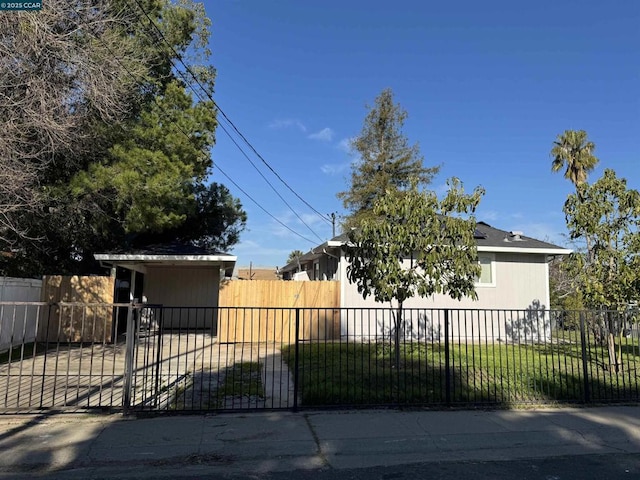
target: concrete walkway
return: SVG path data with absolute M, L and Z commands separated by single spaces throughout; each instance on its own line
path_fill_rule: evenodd
M 299 470 L 336 470 L 419 463 L 491 461 L 605 454 L 640 454 L 640 409 L 636 407 L 618 407 L 481 411 L 388 411 L 384 410 L 283 413 L 226 414 L 214 416 L 187 416 L 138 419 L 119 416 L 64 415 L 0 417 L 0 478 L 28 478 L 37 477 L 74 479 L 95 478 L 152 478 L 242 476 Z M 628 478 L 640 478 L 640 459 L 636 468 Z

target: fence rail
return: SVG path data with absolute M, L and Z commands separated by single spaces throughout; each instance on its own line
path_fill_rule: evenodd
M 0 412 L 61 408 L 183 412 L 371 406 L 494 406 L 519 404 L 636 402 L 640 400 L 640 338 L 637 318 L 633 312 L 521 310 L 405 309 L 400 316 L 394 309 L 328 308 L 170 307 L 160 305 L 0 302 L 3 317 L 13 320 L 2 323 L 0 335 L 11 340 L 0 354 Z

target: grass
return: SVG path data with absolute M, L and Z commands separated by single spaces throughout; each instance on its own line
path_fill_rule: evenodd
M 169 409 L 174 410 L 196 409 L 209 410 L 225 408 L 225 403 L 228 398 L 265 399 L 265 391 L 261 380 L 262 364 L 258 362 L 241 362 L 228 367 L 219 374 L 211 372 L 206 374 L 200 373 L 198 375 L 188 374 L 183 383 L 175 389 Z M 249 401 L 239 403 L 249 405 Z
M 444 345 L 424 343 L 406 343 L 400 345 L 400 364 L 395 365 L 395 349 L 388 343 L 308 343 L 299 345 L 299 388 L 302 404 L 312 406 L 341 405 L 377 405 L 396 404 L 419 405 L 456 404 L 489 404 L 560 403 L 585 401 L 585 387 L 581 344 L 573 339 L 535 345 L 475 344 L 450 344 L 448 363 L 445 354 Z M 628 346 L 623 353 L 623 369 L 617 373 L 608 368 L 608 357 L 606 347 L 588 345 L 586 366 L 589 383 L 589 400 L 640 400 L 640 356 L 637 346 Z M 283 357 L 293 372 L 295 363 L 295 348 L 291 346 L 283 348 Z
M 237 363 L 227 369 L 223 379 L 222 384 L 218 390 L 218 396 L 256 396 L 260 398 L 265 398 L 265 392 L 261 378 L 262 365 L 258 362 L 243 362 Z

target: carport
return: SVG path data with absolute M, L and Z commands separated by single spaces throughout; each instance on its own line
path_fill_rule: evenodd
M 162 307 L 162 327 L 168 329 L 211 329 L 216 332 L 217 312 L 221 277 L 231 277 L 237 257 L 195 246 L 177 243 L 161 245 L 154 245 L 125 252 L 95 254 L 95 259 L 101 262 L 103 266 L 112 268 L 112 276 L 118 267 L 130 271 L 129 293 L 127 301 L 147 303 L 156 307 Z M 125 282 L 116 283 L 116 292 L 114 292 L 114 301 L 123 301 L 117 297 L 117 290 L 127 286 Z

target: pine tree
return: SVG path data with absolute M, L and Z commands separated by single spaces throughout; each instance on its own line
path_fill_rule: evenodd
M 384 89 L 375 101 L 375 105 L 369 108 L 361 133 L 351 143 L 351 148 L 359 157 L 352 167 L 350 189 L 337 194 L 343 202 L 344 207 L 350 212 L 343 221 L 343 228 L 359 226 L 364 218 L 371 217 L 374 203 L 389 190 L 394 191 L 402 191 L 408 189 L 415 180 L 419 188 L 428 185 L 440 167 L 424 167 L 423 160 L 418 144 L 410 145 L 407 138 L 401 131 L 408 113 L 398 104 L 394 103 L 392 89 Z

